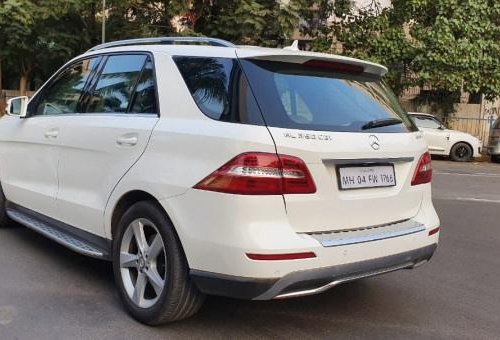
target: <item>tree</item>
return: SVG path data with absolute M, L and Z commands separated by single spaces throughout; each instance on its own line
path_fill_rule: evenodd
M 19 87 L 21 94 L 25 94 L 28 89 L 31 74 L 37 69 L 42 70 L 52 69 L 74 54 L 81 46 L 86 37 L 82 35 L 83 25 L 77 10 L 80 3 L 76 0 L 72 1 L 62 0 L 40 1 L 16 0 L 5 0 L 0 8 L 0 23 L 3 23 L 3 57 L 11 60 L 13 66 L 19 74 Z
M 377 8 L 377 12 L 369 7 L 360 11 L 355 21 L 339 20 L 318 34 L 319 38 L 315 45 L 316 50 L 329 50 L 335 41 L 342 43 L 342 52 L 347 55 L 375 61 L 389 66 L 390 71 L 387 78 L 393 88 L 399 92 L 413 85 L 429 88 L 431 92 L 445 94 L 437 99 L 448 104 L 447 110 L 451 109 L 446 99 L 462 91 L 483 94 L 488 100 L 500 96 L 500 14 L 500 2 L 493 0 L 393 0 L 391 7 L 383 9 Z M 348 13 L 352 12 L 352 8 L 347 8 Z
M 190 8 L 189 1 L 183 0 L 114 0 L 108 1 L 109 5 L 108 9 L 107 32 L 109 41 L 127 38 L 133 38 L 149 36 L 167 36 L 176 34 L 176 30 L 172 23 L 174 18 L 187 12 Z
M 287 2 L 274 0 L 214 0 L 210 1 L 202 0 L 195 0 L 191 10 L 194 14 L 195 20 L 193 27 L 194 31 L 209 36 L 216 36 L 240 44 L 253 44 L 276 47 L 286 42 L 298 25 L 300 18 L 301 11 L 309 8 L 313 1 L 307 0 L 291 0 Z
M 20 92 L 25 94 L 31 84 L 35 88 L 42 84 L 50 75 L 66 61 L 100 42 L 102 16 L 107 15 L 106 35 L 108 41 L 129 38 L 185 34 L 214 36 L 227 39 L 240 44 L 255 44 L 274 47 L 285 44 L 297 26 L 301 16 L 316 0 L 125 0 L 107 0 L 107 10 L 103 14 L 100 1 L 90 0 L 0 0 L 0 85 L 1 81 L 2 61 L 10 63 L 9 74 L 13 69 L 18 75 Z M 186 29 L 182 32 L 177 31 L 179 21 Z

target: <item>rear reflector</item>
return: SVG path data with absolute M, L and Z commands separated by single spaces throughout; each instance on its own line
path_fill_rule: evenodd
M 411 185 L 413 186 L 428 183 L 430 183 L 432 179 L 432 173 L 431 156 L 429 152 L 425 152 L 421 157 L 419 161 L 412 180 Z
M 435 228 L 429 231 L 428 236 L 431 236 L 439 232 L 440 228 L 441 227 L 436 227 L 438 228 Z
M 330 71 L 341 73 L 354 74 L 360 74 L 364 72 L 364 67 L 362 66 L 345 63 L 329 61 L 321 60 L 310 60 L 302 64 L 305 66 Z
M 253 260 L 266 261 L 289 260 L 303 259 L 314 258 L 317 256 L 314 252 L 304 252 L 303 253 L 299 253 L 277 254 L 253 254 L 247 253 L 246 255 L 249 259 Z
M 264 153 L 254 152 L 252 153 L 244 153 L 237 156 L 195 185 L 195 189 L 235 194 L 248 195 L 271 195 L 294 194 L 308 194 L 317 192 L 313 179 L 304 162 L 300 159 L 295 157 L 270 153 Z

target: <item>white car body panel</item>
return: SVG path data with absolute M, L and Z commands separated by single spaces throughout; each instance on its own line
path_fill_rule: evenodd
M 158 117 L 154 115 L 126 115 L 85 114 L 59 117 L 64 134 L 59 141 L 60 146 L 58 171 L 59 185 L 57 196 L 57 212 L 53 218 L 86 231 L 101 236 L 105 237 L 103 220 L 104 210 L 112 191 L 123 176 L 141 156 L 147 145 L 154 126 L 158 121 Z M 127 144 L 128 139 L 133 144 Z
M 58 130 L 58 119 L 54 117 L 37 117 L 37 119 L 23 119 L 6 115 L 1 119 L 0 130 L 0 172 L 2 189 L 11 202 L 21 204 L 33 210 L 42 211 L 49 216 L 54 216 L 56 209 L 56 197 L 58 186 L 57 168 L 60 151 L 58 138 L 53 137 L 55 133 L 62 137 L 62 131 Z
M 425 139 L 429 146 L 429 151 L 434 154 L 448 155 L 450 148 L 450 134 L 444 130 L 435 129 L 427 128 L 421 128 Z

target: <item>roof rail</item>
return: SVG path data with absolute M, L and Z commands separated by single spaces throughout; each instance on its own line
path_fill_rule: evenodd
M 186 45 L 195 44 L 201 44 L 213 46 L 224 47 L 236 47 L 236 45 L 224 40 L 215 38 L 205 37 L 197 37 L 181 36 L 179 37 L 166 37 L 144 38 L 124 40 L 116 41 L 97 45 L 93 47 L 86 52 L 90 52 L 107 48 L 137 45 L 145 45 L 162 44 L 166 45 L 177 44 Z

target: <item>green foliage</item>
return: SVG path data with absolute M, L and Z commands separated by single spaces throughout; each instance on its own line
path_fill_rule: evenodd
M 308 9 L 315 0 L 290 0 L 286 5 L 278 0 L 107 0 L 106 21 L 106 41 L 139 37 L 177 35 L 203 35 L 219 37 L 243 44 L 257 44 L 267 46 L 277 46 L 285 43 L 297 26 L 302 13 Z M 15 71 L 25 84 L 31 79 L 31 84 L 37 87 L 59 67 L 70 58 L 81 53 L 90 47 L 101 42 L 102 0 L 0 0 L 0 61 L 4 66 L 8 65 L 8 77 Z M 187 29 L 179 33 L 173 22 L 180 17 L 188 17 Z
M 328 51 L 336 41 L 341 42 L 343 47 L 342 54 L 367 59 L 387 65 L 390 71 L 387 77 L 390 83 L 398 92 L 415 85 L 425 86 L 434 92 L 444 94 L 448 97 L 463 90 L 472 93 L 482 93 L 489 99 L 500 96 L 500 7 L 500 2 L 493 0 L 392 0 L 392 7 L 382 10 L 377 16 L 370 10 L 361 11 L 360 16 L 354 22 L 340 21 L 330 27 L 326 27 L 319 34 L 319 40 L 314 46 L 315 50 Z
M 274 46 L 283 45 L 298 25 L 301 11 L 307 7 L 310 1 L 306 0 L 290 0 L 287 5 L 275 0 L 212 0 L 210 5 L 205 4 L 204 1 L 195 2 L 193 9 L 197 15 L 197 19 L 194 26 L 194 30 L 208 36 L 214 36 L 226 39 L 239 44 L 256 44 L 264 46 Z
M 184 0 L 112 0 L 108 1 L 108 8 L 107 31 L 109 41 L 127 38 L 133 38 L 149 36 L 164 36 L 175 35 L 176 31 L 172 24 L 172 19 L 177 16 L 187 12 L 189 9 L 189 2 Z
M 25 83 L 33 72 L 38 71 L 44 77 L 44 70 L 51 70 L 73 55 L 75 51 L 79 50 L 86 36 L 82 34 L 83 25 L 78 13 L 79 1 L 55 0 L 50 1 L 4 0 L 0 7 L 0 29 L 2 37 L 0 57 L 4 60 L 8 60 L 11 67 L 17 71 Z

